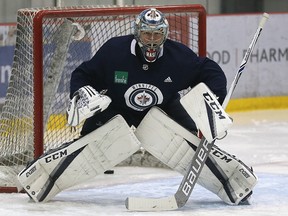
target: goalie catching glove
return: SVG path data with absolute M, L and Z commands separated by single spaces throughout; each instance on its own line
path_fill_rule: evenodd
M 68 125 L 72 126 L 76 126 L 82 122 L 84 120 L 96 114 L 96 113 L 104 111 L 109 105 L 111 102 L 111 98 L 105 95 L 98 93 L 95 89 L 90 86 L 85 86 L 77 90 L 73 95 L 73 97 L 70 102 L 67 111 L 67 121 Z

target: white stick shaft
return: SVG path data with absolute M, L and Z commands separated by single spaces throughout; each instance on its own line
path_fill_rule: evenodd
M 260 35 L 265 24 L 269 17 L 269 14 L 265 13 L 263 13 L 263 15 L 259 23 L 258 27 L 250 44 L 241 63 L 237 73 L 234 79 L 226 96 L 222 105 L 223 108 L 225 109 L 227 106 L 230 100 L 235 88 L 242 73 L 248 61 L 256 43 Z

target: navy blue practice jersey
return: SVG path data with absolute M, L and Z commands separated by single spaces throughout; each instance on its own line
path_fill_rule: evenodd
M 98 125 L 106 121 L 115 114 L 121 114 L 126 120 L 131 125 L 137 126 L 151 106 L 158 106 L 164 110 L 171 105 L 173 100 L 177 99 L 179 96 L 178 92 L 184 89 L 191 88 L 203 81 L 219 98 L 219 102 L 222 103 L 226 94 L 226 78 L 222 70 L 219 65 L 210 59 L 198 57 L 191 49 L 180 43 L 168 39 L 164 44 L 163 50 L 156 61 L 152 63 L 147 63 L 144 59 L 140 49 L 133 35 L 115 37 L 106 42 L 89 61 L 83 63 L 73 71 L 71 79 L 70 91 L 71 95 L 81 87 L 86 85 L 90 85 L 98 91 L 107 90 L 106 94 L 113 100 L 108 109 L 85 121 L 84 130 L 91 131 Z

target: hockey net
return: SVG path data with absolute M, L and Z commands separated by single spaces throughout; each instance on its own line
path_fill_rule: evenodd
M 0 192 L 17 192 L 17 175 L 26 165 L 30 161 L 38 157 L 45 151 L 77 138 L 81 129 L 81 125 L 75 128 L 74 133 L 66 124 L 65 112 L 69 101 L 69 83 L 71 72 L 83 61 L 90 59 L 101 46 L 105 42 L 111 37 L 123 35 L 132 34 L 135 17 L 148 6 L 126 6 L 121 8 L 114 6 L 83 6 L 81 7 L 21 9 L 17 15 L 17 37 L 11 76 L 5 100 L 0 117 Z M 179 41 L 187 45 L 198 54 L 202 56 L 206 56 L 206 16 L 205 9 L 200 5 L 176 5 L 174 6 L 153 6 L 165 13 L 170 25 L 169 38 Z

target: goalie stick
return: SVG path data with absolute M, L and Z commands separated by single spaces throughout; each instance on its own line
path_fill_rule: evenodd
M 158 198 L 152 198 L 130 197 L 126 198 L 125 204 L 127 209 L 133 211 L 153 211 L 174 210 L 183 207 L 187 202 L 197 181 L 204 166 L 206 160 L 214 144 L 215 140 L 209 143 L 203 136 L 199 145 L 196 150 L 195 154 L 192 159 L 191 164 L 187 172 L 184 176 L 178 189 L 174 195 L 168 197 Z M 226 96 L 222 105 L 224 109 L 226 108 L 245 67 L 248 61 L 256 43 L 261 33 L 265 23 L 269 17 L 269 14 L 263 12 L 263 14 L 253 38 L 246 52 L 238 70 Z

